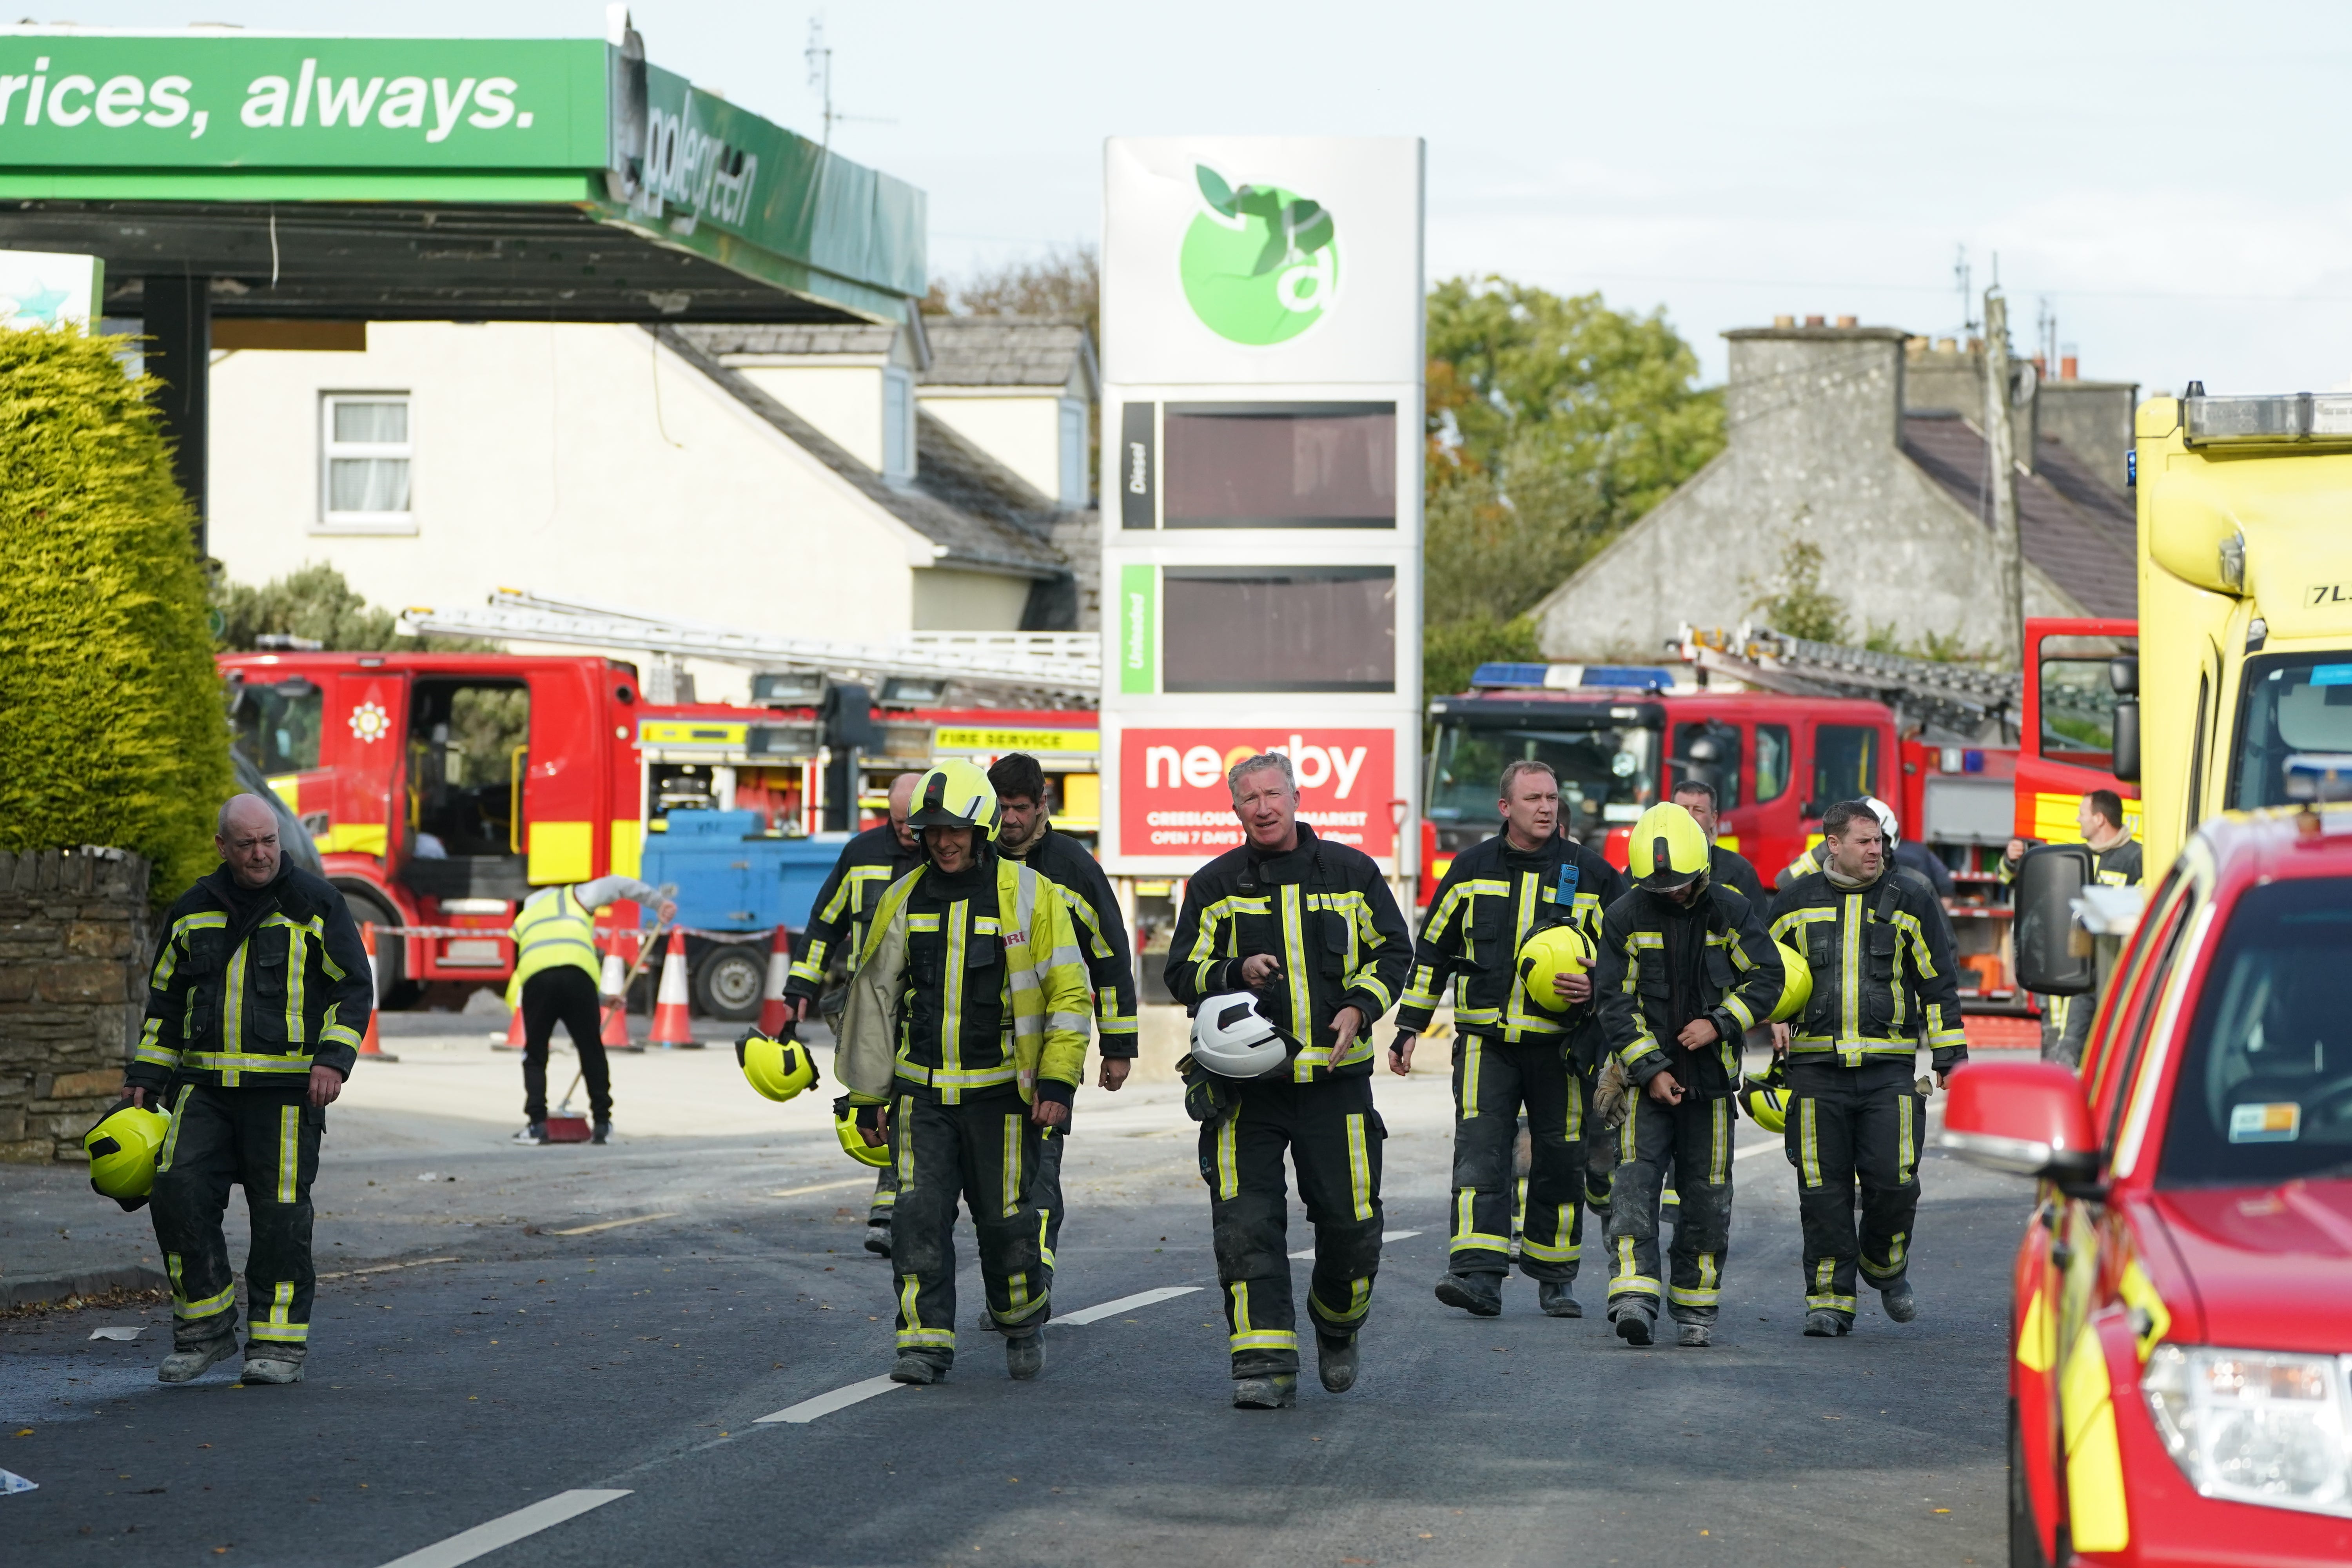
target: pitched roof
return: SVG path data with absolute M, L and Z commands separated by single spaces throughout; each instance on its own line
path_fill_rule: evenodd
M 2129 616 L 2137 613 L 2136 521 L 2130 503 L 2098 480 L 2086 465 L 2056 440 L 2045 437 L 2037 442 L 2034 470 L 2018 474 L 2017 486 L 2021 545 L 2026 559 L 2091 615 Z M 1901 447 L 1906 456 L 1931 478 L 1962 508 L 1989 524 L 1988 448 L 1975 423 L 1948 412 L 1913 409 L 1903 415 Z
M 1082 372 L 1090 391 L 1096 378 L 1095 353 L 1090 336 L 1082 322 L 1067 319 L 1013 316 L 933 316 L 923 319 L 931 352 L 931 363 L 920 379 L 925 384 L 945 386 L 1010 386 L 1062 387 Z
M 680 330 L 709 354 L 817 355 L 887 355 L 899 329 L 896 325 L 859 323 L 816 325 L 755 323 L 685 326 Z
M 1034 579 L 1056 579 L 1069 574 L 1069 564 L 1045 539 L 1049 504 L 1029 524 L 1026 508 L 1003 492 L 1004 482 L 1027 489 L 1015 477 L 982 472 L 977 463 L 998 467 L 960 439 L 950 443 L 924 426 L 934 422 L 918 416 L 918 477 L 910 487 L 893 485 L 771 395 L 723 363 L 700 341 L 709 331 L 650 323 L 646 329 L 718 386 L 823 463 L 882 510 L 940 546 L 940 562 Z

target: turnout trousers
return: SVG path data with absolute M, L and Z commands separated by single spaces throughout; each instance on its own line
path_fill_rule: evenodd
M 1067 1121 L 1059 1129 L 1040 1129 L 1041 1165 L 1036 1191 L 1039 1203 L 1048 1215 L 1045 1251 L 1045 1265 L 1051 1269 L 1064 1214 L 1060 1184 L 1061 1160 L 1068 1134 Z M 867 1226 L 888 1230 L 898 1195 L 896 1163 L 880 1167 L 869 1205 Z
M 525 1120 L 536 1123 L 547 1118 L 547 1063 L 554 1027 L 562 1022 L 576 1051 L 589 1095 L 592 1118 L 598 1121 L 610 1121 L 612 1110 L 608 1058 L 601 1038 L 601 1005 L 595 979 L 576 966 L 562 965 L 539 972 L 525 981 L 520 999 L 525 1035 L 523 1068 L 526 1097 Z
M 1848 1068 L 1829 1063 L 1791 1062 L 1785 1132 L 1787 1152 L 1799 1175 L 1806 1309 L 1832 1310 L 1851 1320 L 1855 1311 L 1856 1266 L 1868 1284 L 1884 1291 L 1905 1279 L 1919 1194 L 1917 1165 L 1924 1137 L 1926 1106 L 1916 1088 L 1911 1058 Z M 1861 1194 L 1861 1224 L 1857 1237 L 1853 1203 L 1857 1178 Z
M 993 1327 L 1013 1335 L 1037 1331 L 1049 1318 L 1052 1268 L 1044 1249 L 1048 1218 L 1038 1194 L 1044 1129 L 1029 1121 L 1029 1107 L 1012 1088 L 959 1103 L 944 1103 L 927 1091 L 912 1091 L 901 1081 L 894 1112 L 892 1140 L 897 1182 L 891 1254 L 898 1290 L 897 1348 L 950 1368 L 955 1356 L 956 1261 L 953 1229 L 960 1200 L 972 1215 L 988 1312 Z
M 314 1289 L 311 1192 L 325 1121 L 324 1109 L 309 1105 L 304 1089 L 226 1089 L 183 1082 L 168 1090 L 171 1117 L 151 1194 L 153 1225 L 171 1285 L 175 1350 L 201 1349 L 236 1333 L 236 1286 L 221 1223 L 232 1183 L 245 1190 L 251 1237 L 246 1269 L 247 1356 L 299 1363 L 305 1359 Z
M 1236 1104 L 1220 1119 L 1203 1125 L 1200 1139 L 1201 1170 L 1211 1194 L 1214 1249 L 1229 1331 L 1234 1378 L 1297 1373 L 1299 1363 L 1287 1240 L 1288 1202 L 1283 1159 L 1287 1150 L 1316 1241 L 1307 1306 L 1316 1332 L 1337 1342 L 1351 1339 L 1365 1321 L 1379 1262 L 1383 1224 L 1380 1188 L 1384 1127 L 1375 1109 L 1368 1074 L 1302 1084 L 1282 1077 L 1234 1083 Z
M 1628 1092 L 1628 1114 L 1617 1135 L 1618 1157 L 1606 1235 L 1612 1263 L 1609 1297 L 1612 1319 L 1627 1308 L 1656 1316 L 1662 1294 L 1669 1314 L 1678 1322 L 1711 1325 L 1717 1319 L 1731 1215 L 1734 1107 L 1729 1098 L 1685 1098 L 1679 1105 L 1665 1105 L 1638 1088 Z M 1658 1218 L 1664 1170 L 1671 1163 L 1680 1200 L 1670 1256 L 1671 1275 L 1661 1281 Z
M 1518 1184 L 1514 1178 L 1514 1144 L 1522 1107 L 1530 1136 L 1530 1163 L 1524 1189 L 1518 1258 L 1521 1273 L 1539 1281 L 1570 1282 L 1578 1272 L 1582 1228 L 1581 1190 L 1587 1174 L 1582 1140 L 1584 1090 L 1580 1076 L 1556 1039 L 1507 1043 L 1465 1033 L 1454 1052 L 1454 1209 L 1448 1268 L 1453 1273 L 1503 1275 L 1509 1269 L 1513 1205 Z

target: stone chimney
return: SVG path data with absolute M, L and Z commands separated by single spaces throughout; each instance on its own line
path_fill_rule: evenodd
M 1791 449 L 1790 435 L 1801 444 L 1842 447 L 1861 443 L 1893 447 L 1899 439 L 1899 412 L 1903 405 L 1904 331 L 1895 328 L 1854 326 L 1855 317 L 1840 317 L 1840 326 L 1825 326 L 1822 316 L 1809 316 L 1804 326 L 1781 325 L 1732 330 L 1723 334 L 1729 344 L 1727 413 L 1734 444 L 1761 437 L 1783 450 Z

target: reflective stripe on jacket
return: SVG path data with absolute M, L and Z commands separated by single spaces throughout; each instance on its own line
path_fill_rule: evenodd
M 1831 1058 L 1846 1067 L 1889 1057 L 1909 1059 L 1924 1037 L 1940 1071 L 1967 1055 L 1951 942 L 1937 896 L 1925 879 L 1903 868 L 1892 868 L 1861 889 L 1841 889 L 1824 873 L 1801 877 L 1782 889 L 1774 904 L 1771 934 L 1807 959 L 1812 976 L 1811 997 L 1801 1017 L 1793 1021 L 1790 1051 L 1795 1058 Z
M 515 967 L 505 994 L 510 1006 L 517 1005 L 525 982 L 544 970 L 567 966 L 582 969 L 593 979 L 601 980 L 600 957 L 596 949 L 593 912 L 581 904 L 571 886 L 561 886 L 534 892 L 523 904 L 509 930 L 516 945 Z
M 322 879 L 290 866 L 240 926 L 224 888 L 231 874 L 225 865 L 198 881 L 173 906 L 152 972 L 144 1021 L 125 1081 L 135 1087 L 160 1089 L 174 1080 L 233 1087 L 288 1088 L 305 1079 L 314 1064 L 349 1075 L 373 1006 L 373 978 L 357 925 L 341 893 Z
M 943 1102 L 960 1102 L 967 1093 L 1012 1081 L 1030 1102 L 1040 1093 L 1066 1103 L 1084 1072 L 1090 1001 L 1087 972 L 1066 902 L 1053 883 L 1016 859 L 994 856 L 995 910 L 975 913 L 968 898 L 952 900 L 934 916 L 945 953 L 935 970 L 918 961 L 916 915 L 908 906 L 929 867 L 919 868 L 893 882 L 872 910 L 844 1016 L 836 1073 L 859 1099 L 880 1100 L 890 1090 L 873 1068 L 887 1048 L 897 1079 L 930 1088 Z M 997 1039 L 972 1051 L 961 1002 L 975 977 L 996 976 Z M 917 1042 L 907 1028 L 912 991 L 919 985 L 936 987 L 942 1024 L 935 1037 Z
M 814 998 L 822 988 L 828 964 L 836 958 L 854 968 L 866 945 L 870 911 L 884 889 L 921 860 L 920 852 L 901 847 L 892 826 L 887 821 L 850 838 L 815 898 L 787 978 L 786 994 Z
M 1605 918 L 1594 984 L 1610 1048 L 1636 1083 L 1644 1085 L 1659 1071 L 1673 1068 L 1685 1088 L 1704 1095 L 1729 1095 L 1739 1083 L 1744 1031 L 1769 1018 L 1784 988 L 1784 968 L 1779 951 L 1766 933 L 1760 913 L 1733 889 L 1711 884 L 1702 895 L 1709 904 L 1700 918 L 1705 945 L 1697 994 L 1698 1016 L 1714 1016 L 1718 1040 L 1694 1052 L 1678 1045 L 1672 1014 L 1674 978 L 1668 972 L 1664 921 L 1676 916 L 1663 895 L 1635 889 L 1610 907 Z
M 1598 944 L 1603 909 L 1623 892 L 1623 879 L 1606 861 L 1580 846 L 1559 838 L 1538 852 L 1517 851 L 1499 834 L 1458 855 L 1433 898 L 1417 943 L 1412 976 L 1401 1003 L 1394 1026 L 1415 1035 L 1426 1028 L 1451 979 L 1454 986 L 1454 1026 L 1465 1032 L 1509 1042 L 1566 1035 L 1580 1025 L 1584 1009 L 1568 1013 L 1531 1004 L 1517 973 L 1516 954 L 1532 932 L 1557 923 L 1574 923 Z M 1568 909 L 1562 910 L 1559 896 L 1564 885 L 1569 890 Z

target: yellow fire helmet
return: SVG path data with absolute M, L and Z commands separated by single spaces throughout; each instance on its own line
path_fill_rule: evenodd
M 1711 848 L 1706 834 L 1685 808 L 1670 801 L 1649 807 L 1633 825 L 1628 839 L 1629 873 L 1638 887 L 1662 893 L 1683 886 L 1709 871 Z
M 146 1205 L 156 1172 L 157 1155 L 170 1123 L 167 1114 L 131 1104 L 127 1100 L 116 1106 L 84 1135 L 83 1144 L 89 1156 L 92 1190 L 114 1200 L 128 1213 Z
M 970 826 L 978 829 L 983 841 L 994 841 L 1002 819 L 997 795 L 982 768 L 966 760 L 953 759 L 934 765 L 919 778 L 908 818 L 909 826 L 919 830 L 933 826 Z
M 853 1106 L 848 1096 L 842 1096 L 835 1101 L 834 1109 L 836 1135 L 845 1152 L 855 1161 L 867 1167 L 880 1169 L 890 1162 L 890 1150 L 887 1142 L 877 1144 L 868 1142 L 857 1121 L 857 1107 Z
M 1809 1004 L 1812 986 L 1812 978 L 1809 963 L 1801 952 L 1783 941 L 1779 945 L 1785 975 L 1783 994 L 1769 1016 L 1772 1022 L 1788 1022 L 1800 1017 Z
M 1784 1058 L 1776 1057 L 1767 1073 L 1760 1078 L 1751 1077 L 1746 1079 L 1740 1098 L 1742 1106 L 1759 1128 L 1777 1134 L 1785 1131 L 1788 1089 Z
M 789 1027 L 783 1038 L 772 1037 L 756 1030 L 749 1031 L 735 1043 L 739 1065 L 751 1087 L 763 1097 L 779 1103 L 789 1100 L 818 1081 L 818 1069 L 805 1045 L 792 1037 Z
M 1516 963 L 1520 983 L 1531 1005 L 1555 1016 L 1570 1011 L 1572 1005 L 1559 996 L 1553 983 L 1558 975 L 1589 973 L 1596 958 L 1592 944 L 1583 931 L 1573 924 L 1558 924 L 1534 933 L 1521 947 Z

